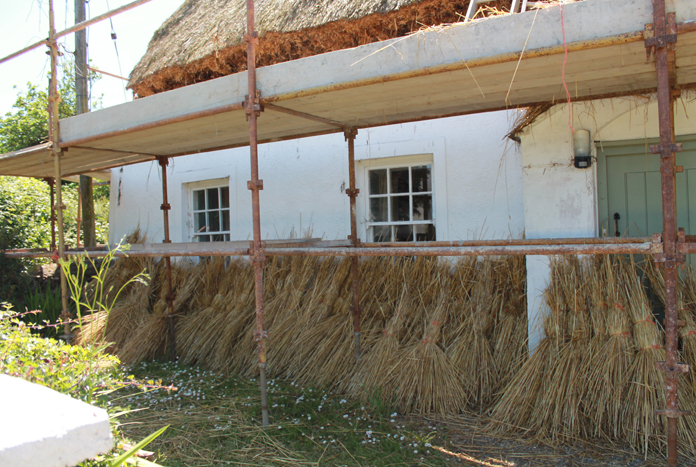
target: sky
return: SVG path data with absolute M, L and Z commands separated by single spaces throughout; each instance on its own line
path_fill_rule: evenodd
M 116 33 L 116 48 L 111 37 L 111 24 L 108 19 L 88 28 L 88 53 L 92 67 L 114 74 L 127 77 L 145 52 L 152 36 L 159 27 L 185 0 L 151 0 L 151 1 L 112 18 L 113 29 Z M 0 59 L 48 36 L 48 0 L 0 0 Z M 10 112 L 19 92 L 26 90 L 28 81 L 47 90 L 48 81 L 47 73 L 50 69 L 50 60 L 46 52 L 47 48 L 43 46 L 0 65 L 0 117 Z M 125 91 L 126 81 L 103 75 L 92 88 L 92 97 L 102 96 L 102 107 L 108 107 L 132 100 L 132 91 Z M 74 24 L 74 0 L 54 0 L 57 31 L 68 28 Z M 129 3 L 134 0 L 87 0 L 87 18 L 94 17 Z M 68 51 L 74 51 L 73 34 L 60 39 L 59 43 Z

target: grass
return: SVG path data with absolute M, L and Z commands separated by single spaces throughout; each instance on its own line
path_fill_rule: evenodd
M 170 425 L 170 429 L 148 447 L 160 456 L 158 462 L 169 467 L 215 465 L 294 465 L 433 466 L 452 465 L 447 456 L 432 446 L 442 444 L 435 426 L 413 424 L 380 401 L 376 406 L 366 405 L 320 389 L 299 386 L 293 382 L 269 380 L 269 397 L 271 425 L 265 430 L 260 427 L 260 409 L 258 384 L 255 380 L 229 377 L 195 367 L 188 367 L 174 363 L 150 363 L 138 365 L 131 370 L 135 377 L 161 379 L 163 384 L 174 384 L 178 390 L 169 394 L 152 393 L 128 395 L 124 402 L 135 410 L 123 420 L 120 429 L 130 438 L 139 439 L 161 425 Z
M 303 387 L 292 381 L 269 380 L 270 427 L 262 429 L 258 383 L 253 379 L 225 376 L 209 370 L 168 362 L 141 363 L 129 369 L 134 378 L 178 387 L 176 391 L 134 392 L 113 398 L 112 404 L 130 407 L 131 412 L 119 419 L 118 430 L 131 439 L 141 439 L 165 425 L 170 425 L 166 432 L 146 448 L 156 453 L 155 462 L 166 467 L 192 467 L 226 465 L 261 466 L 442 466 L 463 465 L 496 467 L 607 466 L 656 466 L 664 464 L 664 458 L 651 454 L 646 458 L 621 443 L 608 443 L 597 440 L 580 442 L 576 445 L 538 443 L 528 437 L 513 435 L 493 436 L 482 428 L 488 419 L 476 415 L 426 416 L 403 416 L 384 400 L 378 390 L 366 396 L 367 404 L 313 387 Z

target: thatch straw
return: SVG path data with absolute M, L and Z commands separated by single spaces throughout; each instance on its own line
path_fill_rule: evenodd
M 608 258 L 601 263 L 602 269 L 602 277 L 605 282 L 606 330 L 608 337 L 606 343 L 600 350 L 595 359 L 594 371 L 590 373 L 590 379 L 597 388 L 595 402 L 590 404 L 596 413 L 606 414 L 607 434 L 615 438 L 623 434 L 622 428 L 624 421 L 623 410 L 629 370 L 633 362 L 633 347 L 631 322 L 627 312 L 624 297 L 620 292 L 621 285 L 618 270 L 619 265 L 612 258 Z M 600 418 L 596 425 L 601 426 L 604 419 Z
M 528 340 L 527 335 L 526 280 L 526 259 L 521 256 L 510 256 L 501 260 L 501 265 L 497 269 L 496 280 L 497 288 L 502 294 L 498 316 L 492 339 L 493 345 L 493 353 L 498 371 L 498 384 L 493 392 L 497 392 L 508 383 L 520 369 L 527 357 Z
M 256 27 L 263 37 L 257 49 L 257 65 L 262 66 L 409 35 L 423 28 L 462 21 L 468 8 L 468 1 L 454 0 L 364 0 L 359 2 L 348 0 L 264 0 L 256 3 Z M 147 52 L 132 72 L 128 86 L 141 97 L 246 70 L 245 44 L 241 38 L 246 31 L 244 2 L 240 0 L 188 0 L 163 24 L 150 41 Z M 488 16 L 509 10 L 511 0 L 495 0 L 482 16 Z
M 605 409 L 607 396 L 604 392 L 607 388 L 605 375 L 596 370 L 603 367 L 604 362 L 600 360 L 608 341 L 607 320 L 608 310 L 606 292 L 607 281 L 605 272 L 605 261 L 609 261 L 607 256 L 596 256 L 589 266 L 589 305 L 592 336 L 587 346 L 586 354 L 583 359 L 585 363 L 585 367 L 582 373 L 588 376 L 581 383 L 581 392 L 585 395 L 584 410 L 592 427 L 592 433 L 586 433 L 593 436 L 605 436 L 609 431 Z
M 164 355 L 170 344 L 169 333 L 169 319 L 166 313 L 152 314 L 143 325 L 136 329 L 135 333 L 125 344 L 120 351 L 118 355 L 122 362 L 128 364 L 134 364 L 141 361 L 153 360 Z
M 626 438 L 632 446 L 641 446 L 643 452 L 647 452 L 650 446 L 657 446 L 658 438 L 664 434 L 664 428 L 659 417 L 654 414 L 655 408 L 665 406 L 665 374 L 657 369 L 656 362 L 665 360 L 662 331 L 658 323 L 656 323 L 646 294 L 632 258 L 630 263 L 624 263 L 621 271 L 622 276 L 624 300 L 628 307 L 629 314 L 633 322 L 633 339 L 637 351 L 629 373 L 623 423 Z
M 481 411 L 488 407 L 493 388 L 497 385 L 499 374 L 493 354 L 493 348 L 488 337 L 500 302 L 499 297 L 494 295 L 494 282 L 492 262 L 484 262 L 471 292 L 471 300 L 468 304 L 468 319 L 455 331 L 458 336 L 447 349 L 447 353 L 452 362 L 460 371 L 463 383 L 469 395 L 472 408 Z
M 382 335 L 378 337 L 375 344 L 365 355 L 360 365 L 356 366 L 355 371 L 347 388 L 348 392 L 361 397 L 366 400 L 378 394 L 385 401 L 390 401 L 394 396 L 392 386 L 385 384 L 385 378 L 391 367 L 400 347 L 399 337 L 402 326 L 404 315 L 409 312 L 407 310 L 415 305 L 407 302 L 407 289 L 403 287 L 401 296 L 395 307 L 393 314 L 383 330 Z
M 441 334 L 441 329 L 448 314 L 447 309 L 448 303 L 446 292 L 442 292 L 433 310 L 429 313 L 425 332 L 421 341 L 403 348 L 391 362 L 391 367 L 387 373 L 385 386 L 393 386 L 394 401 L 402 413 L 414 412 L 419 413 L 458 413 L 466 407 L 467 396 L 461 385 L 457 367 L 450 360 L 438 344 Z
M 584 413 L 585 384 L 587 367 L 585 360 L 591 335 L 587 286 L 590 271 L 574 258 L 570 258 L 565 263 L 564 271 L 559 276 L 561 288 L 565 297 L 564 307 L 567 311 L 566 322 L 566 341 L 560 349 L 550 382 L 547 387 L 542 404 L 549 409 L 544 422 L 536 432 L 546 434 L 551 438 L 575 438 L 588 434 L 589 421 Z

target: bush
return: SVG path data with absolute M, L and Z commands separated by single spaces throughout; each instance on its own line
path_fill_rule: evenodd
M 34 383 L 40 384 L 88 403 L 98 402 L 98 391 L 113 386 L 114 382 L 123 379 L 123 374 L 118 365 L 118 359 L 102 352 L 100 348 L 94 348 L 73 346 L 57 340 L 39 337 L 31 333 L 29 327 L 23 322 L 16 320 L 21 316 L 13 313 L 7 305 L 0 313 L 0 373 L 21 378 Z
M 0 314 L 0 373 L 24 379 L 30 382 L 42 385 L 87 403 L 102 407 L 109 412 L 117 444 L 123 445 L 124 440 L 116 427 L 116 417 L 129 411 L 120 407 L 112 407 L 107 397 L 111 393 L 124 387 L 159 388 L 159 386 L 148 385 L 134 381 L 132 377 L 127 381 L 116 357 L 105 353 L 102 347 L 82 346 L 74 346 L 53 339 L 40 337 L 31 333 L 28 325 L 18 319 L 26 314 L 13 314 L 9 305 L 3 304 Z M 82 463 L 82 467 L 114 467 L 120 465 L 164 431 L 164 427 L 118 457 L 102 456 Z M 153 467 L 158 464 L 150 463 Z

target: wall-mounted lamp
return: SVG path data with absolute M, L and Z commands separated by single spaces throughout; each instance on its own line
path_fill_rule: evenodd
M 575 130 L 573 135 L 574 167 L 582 169 L 591 167 L 591 156 L 590 133 L 588 130 Z

